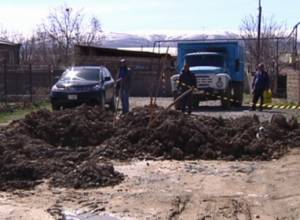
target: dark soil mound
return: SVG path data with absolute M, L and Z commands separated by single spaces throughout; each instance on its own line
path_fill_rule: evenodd
M 25 119 L 14 122 L 0 131 L 0 189 L 5 190 L 19 188 L 31 188 L 46 178 L 50 178 L 50 183 L 55 186 L 81 188 L 114 185 L 123 180 L 123 175 L 117 172 L 107 160 L 111 159 L 126 160 L 133 158 L 150 159 L 211 159 L 234 160 L 267 160 L 278 158 L 288 151 L 289 147 L 300 147 L 300 129 L 296 119 L 287 120 L 282 115 L 275 115 L 270 122 L 260 122 L 257 117 L 243 117 L 235 119 L 228 119 L 198 116 L 189 116 L 173 110 L 166 111 L 161 108 L 150 109 L 149 107 L 137 108 L 131 112 L 121 117 L 113 128 L 113 114 L 102 110 L 96 107 L 81 106 L 77 108 L 54 112 L 43 110 L 27 115 Z M 159 115 L 158 119 L 149 127 L 149 121 L 157 116 Z
M 43 139 L 48 143 L 57 146 L 61 145 L 64 146 L 83 146 L 96 145 L 100 143 L 111 136 L 114 132 L 111 125 L 113 118 L 113 113 L 108 111 L 104 111 L 96 107 L 92 107 L 84 105 L 74 109 L 67 109 L 63 111 L 59 111 L 51 112 L 45 109 L 29 114 L 24 119 L 17 122 L 13 131 L 17 131 L 21 133 L 25 133 L 34 138 Z
M 80 107 L 57 112 L 51 112 L 47 110 L 42 110 L 27 115 L 25 119 L 14 122 L 0 132 L 1 139 L 0 146 L 0 189 L 5 190 L 19 188 L 31 188 L 42 181 L 45 178 L 51 178 L 51 182 L 54 186 L 77 187 L 85 188 L 90 187 L 114 185 L 123 180 L 123 175 L 115 171 L 111 164 L 107 164 L 103 161 L 104 164 L 99 164 L 95 162 L 90 162 L 90 155 L 94 148 L 93 146 L 100 143 L 114 134 L 114 130 L 112 126 L 112 113 L 104 111 L 96 107 L 80 106 Z
M 212 159 L 235 160 L 268 160 L 280 157 L 288 150 L 288 147 L 297 147 L 300 143 L 297 137 L 300 132 L 297 122 L 293 119 L 289 122 L 281 115 L 275 116 L 271 123 L 266 122 L 262 123 L 258 120 L 257 116 L 251 117 L 246 116 L 235 119 L 228 119 L 208 117 L 204 117 L 188 116 L 176 111 L 171 110 L 163 112 L 151 128 L 147 127 L 151 115 L 148 108 L 138 108 L 126 115 L 119 121 L 117 129 L 113 138 L 108 139 L 95 149 L 94 155 L 126 160 L 126 159 L 135 157 L 139 158 L 190 159 Z M 156 109 L 155 115 L 158 115 L 161 109 Z

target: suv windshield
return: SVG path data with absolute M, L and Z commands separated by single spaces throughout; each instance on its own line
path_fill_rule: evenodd
M 95 81 L 99 81 L 99 69 L 92 69 L 76 68 L 72 68 L 74 69 L 69 69 L 65 71 L 62 75 L 61 80 L 82 80 Z
M 186 59 L 186 63 L 188 63 L 190 67 L 199 66 L 211 66 L 220 67 L 224 67 L 224 60 L 223 56 L 219 55 L 188 55 L 184 58 Z

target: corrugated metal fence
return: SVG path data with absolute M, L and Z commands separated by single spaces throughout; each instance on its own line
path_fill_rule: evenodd
M 47 98 L 49 94 L 50 89 L 57 79 L 66 68 L 67 67 L 57 67 L 42 65 L 43 66 L 31 65 L 8 65 L 4 64 L 0 66 L 0 102 L 28 100 L 33 101 Z M 149 69 L 147 65 L 142 65 L 140 62 L 139 65 L 131 65 L 132 71 L 132 77 L 131 96 L 150 96 L 156 94 L 159 79 L 158 70 L 152 71 L 154 70 Z M 171 91 L 169 78 L 171 75 L 171 71 L 165 70 L 166 76 L 164 82 L 160 87 L 158 91 L 158 96 L 170 96 Z M 117 72 L 118 68 L 117 63 L 111 63 L 107 62 L 104 64 L 111 71 L 114 78 L 117 79 Z
M 32 101 L 36 99 L 47 98 L 51 87 L 55 81 L 55 77 L 60 75 L 63 70 L 63 68 L 48 66 L 42 66 L 22 65 L 9 65 L 3 64 L 0 68 L 0 101 L 12 101 L 23 100 L 24 98 L 29 99 Z

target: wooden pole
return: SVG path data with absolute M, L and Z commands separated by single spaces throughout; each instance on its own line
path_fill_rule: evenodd
M 119 89 L 118 93 L 119 92 L 116 102 L 116 103 L 113 119 L 113 127 L 115 127 L 117 116 L 118 111 L 119 101 L 121 97 L 120 98 L 121 94 L 120 89 Z M 122 80 L 122 79 L 123 78 L 119 78 L 119 79 L 115 81 L 115 85 L 118 85 L 116 84 Z
M 160 89 L 162 76 L 163 72 L 164 72 L 165 66 L 167 60 L 169 48 L 169 46 L 168 46 L 166 51 L 162 65 L 162 68 L 159 75 L 159 79 L 158 84 L 155 95 L 154 100 L 154 104 L 156 104 L 157 97 Z
M 261 41 L 260 43 L 261 39 L 261 15 L 262 13 L 261 0 L 259 0 L 259 9 L 258 20 L 257 41 L 257 66 L 260 62 L 261 50 Z
M 157 98 L 161 85 L 161 81 L 162 75 L 164 71 L 165 67 L 165 62 L 166 64 L 169 48 L 168 46 L 166 52 L 166 53 L 164 57 L 164 59 L 162 65 L 162 69 L 160 71 L 158 81 L 158 86 L 157 86 L 154 98 L 152 97 L 150 97 L 150 120 L 151 122 L 154 116 L 154 111 L 153 111 L 156 106 L 156 102 Z
M 148 128 L 152 127 L 152 126 L 157 119 L 161 116 L 163 112 L 169 109 L 185 96 L 189 93 L 193 91 L 191 90 L 195 89 L 193 87 L 189 89 L 176 98 L 168 107 L 160 112 L 156 117 L 149 121 Z
M 30 98 L 30 102 L 33 103 L 33 86 L 32 71 L 32 65 L 30 62 L 29 67 L 29 88 Z
M 7 81 L 7 63 L 5 59 L 3 66 L 4 66 L 4 75 L 3 73 L 4 80 L 3 78 L 4 84 L 4 91 L 5 105 L 7 105 L 8 88 Z

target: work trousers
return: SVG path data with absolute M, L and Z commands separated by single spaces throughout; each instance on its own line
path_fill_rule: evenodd
M 192 92 L 190 92 L 182 98 L 181 104 L 181 108 L 182 112 L 185 112 L 186 111 L 186 107 L 188 107 L 188 113 L 190 114 L 192 111 L 192 105 L 193 97 Z
M 261 111 L 263 109 L 264 99 L 263 95 L 264 91 L 263 89 L 256 89 L 255 91 L 254 89 L 253 95 L 252 106 L 252 110 L 255 110 L 256 109 L 256 105 L 258 101 L 259 98 L 260 100 L 260 107 L 259 107 Z
M 124 114 L 128 112 L 129 112 L 129 94 L 128 90 L 124 89 L 121 89 L 120 91 L 120 95 L 122 106 L 122 113 Z

